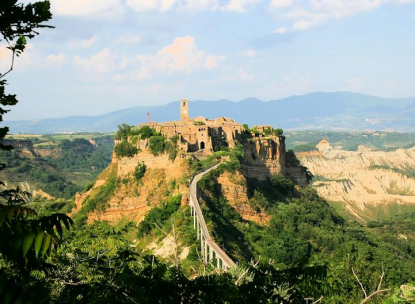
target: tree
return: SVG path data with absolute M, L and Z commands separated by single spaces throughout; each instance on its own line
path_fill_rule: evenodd
M 42 301 L 37 297 L 42 295 L 42 286 L 36 284 L 38 278 L 42 277 L 42 258 L 54 249 L 62 236 L 63 226 L 68 229 L 72 224 L 72 220 L 64 214 L 54 214 L 44 217 L 38 217 L 33 209 L 23 206 L 29 193 L 22 192 L 19 188 L 13 189 L 6 189 L 4 183 L 0 181 L 0 185 L 4 187 L 0 191 L 0 303 L 18 302 L 22 303 L 27 302 Z M 5 106 L 11 106 L 17 103 L 16 95 L 5 93 L 6 82 L 3 78 L 13 70 L 15 57 L 19 57 L 25 48 L 26 40 L 38 35 L 37 28 L 51 27 L 42 23 L 51 19 L 49 0 L 30 4 L 18 4 L 16 0 L 2 0 L 0 4 L 0 42 L 6 42 L 11 53 L 11 65 L 9 70 L 0 74 L 0 121 L 3 121 L 3 115 L 10 111 L 3 108 Z M 4 139 L 9 131 L 8 127 L 0 127 L 0 140 Z M 0 145 L 1 150 L 12 150 L 11 146 Z M 0 164 L 0 170 L 5 169 L 5 164 Z
M 115 140 L 125 140 L 128 136 L 130 132 L 131 128 L 132 127 L 125 123 L 121 123 L 123 124 L 118 125 L 118 129 L 114 137 Z
M 146 171 L 146 166 L 144 162 L 140 161 L 139 162 L 136 167 L 134 171 L 134 176 L 137 181 L 139 181 L 144 175 Z
M 167 146 L 167 144 L 166 140 L 164 136 L 153 136 L 150 138 L 149 145 L 150 151 L 152 154 L 156 156 L 164 153 Z
M 283 129 L 277 128 L 278 129 L 274 129 L 274 134 L 278 136 L 282 136 L 283 134 Z

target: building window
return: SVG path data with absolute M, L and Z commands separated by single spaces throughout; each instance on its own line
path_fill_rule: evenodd
M 183 102 L 183 107 L 185 107 L 186 103 L 187 102 Z

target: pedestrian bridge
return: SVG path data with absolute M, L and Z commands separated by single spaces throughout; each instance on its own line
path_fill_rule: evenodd
M 201 243 L 201 253 L 203 260 L 205 264 L 211 263 L 216 259 L 217 268 L 226 269 L 236 264 L 231 259 L 224 251 L 211 237 L 207 228 L 198 200 L 199 196 L 199 192 L 197 186 L 198 181 L 205 175 L 216 168 L 221 164 L 219 163 L 203 171 L 196 174 L 193 178 L 190 185 L 190 195 L 189 202 L 191 213 L 192 218 L 193 216 L 194 228 L 197 234 L 197 238 Z

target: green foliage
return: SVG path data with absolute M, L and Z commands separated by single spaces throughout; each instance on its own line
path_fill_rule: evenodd
M 172 214 L 177 211 L 180 205 L 181 199 L 181 195 L 171 197 L 169 201 L 162 202 L 160 207 L 153 207 L 145 217 L 143 221 L 139 223 L 138 230 L 138 236 L 141 237 L 148 234 L 151 231 L 155 224 L 162 223 L 169 219 Z
M 84 193 L 90 190 L 94 186 L 95 182 L 96 181 L 92 182 L 91 182 L 85 185 L 83 193 L 84 191 Z
M 200 121 L 194 121 L 193 124 L 197 126 L 204 125 L 204 122 Z
M 268 177 L 268 179 L 271 185 L 279 192 L 287 196 L 293 196 L 296 192 L 295 186 L 293 182 L 285 178 L 283 175 L 279 174 L 273 174 Z
M 167 152 L 169 155 L 169 160 L 173 161 L 176 159 L 178 152 L 178 148 L 177 141 L 179 140 L 179 136 L 177 135 L 175 135 L 170 138 L 166 148 Z
M 99 212 L 105 211 L 108 202 L 111 198 L 115 190 L 118 186 L 118 180 L 116 174 L 116 172 L 112 172 L 110 176 L 105 184 L 96 189 L 96 191 L 86 198 L 80 210 L 76 214 L 74 219 L 77 226 L 81 226 L 85 224 L 89 213 L 94 211 Z
M 118 129 L 114 137 L 115 140 L 125 140 L 128 138 L 130 131 L 132 127 L 125 123 L 121 123 L 123 124 L 118 125 Z
M 275 129 L 273 131 L 276 136 L 282 136 L 283 134 L 283 129 L 279 128 Z
M 36 211 L 39 216 L 45 216 L 50 215 L 54 213 L 62 213 L 66 214 L 71 212 L 71 211 L 75 206 L 73 200 L 69 200 L 60 198 L 54 199 L 48 199 L 39 197 L 35 197 L 32 202 L 30 202 L 27 206 L 31 208 Z
M 133 174 L 135 178 L 137 181 L 141 180 L 141 179 L 144 175 L 146 171 L 146 167 L 144 163 L 145 162 L 139 161 L 135 169 Z
M 167 142 L 164 136 L 152 136 L 149 141 L 149 148 L 151 153 L 156 156 L 164 153 L 167 146 Z
M 410 148 L 414 146 L 415 142 L 414 137 L 414 133 L 386 132 L 382 131 L 370 133 L 366 132 L 352 132 L 330 131 L 319 130 L 317 131 L 300 131 L 290 132 L 287 137 L 286 143 L 287 149 L 293 149 L 297 152 L 315 150 L 315 145 L 324 138 L 328 140 L 332 147 L 341 146 L 343 150 L 356 151 L 359 145 L 363 145 L 367 147 L 388 151 L 395 150 L 399 148 Z
M 129 138 L 127 137 L 136 136 L 140 136 L 141 139 L 146 139 L 151 137 L 152 136 L 159 135 L 156 131 L 155 129 L 151 128 L 148 126 L 144 126 L 140 128 L 130 126 L 127 124 L 123 123 L 119 125 L 118 126 L 118 130 L 115 135 L 114 138 L 116 140 L 126 140 Z
M 94 181 L 98 173 L 102 171 L 111 161 L 113 146 L 112 136 L 103 136 L 99 134 L 76 134 L 63 136 L 55 141 L 56 144 L 52 147 L 50 151 L 52 155 L 42 157 L 25 153 L 19 150 L 5 151 L 0 151 L 0 161 L 9 164 L 5 170 L 5 175 L 9 184 L 17 184 L 23 180 L 29 184 L 33 189 L 41 189 L 54 197 L 72 198 L 76 192 L 82 191 L 83 187 L 88 183 Z M 42 136 L 37 138 L 36 142 L 44 143 L 50 140 L 49 136 Z M 92 139 L 95 144 L 93 145 L 83 137 Z M 71 136 L 76 137 L 72 140 L 68 140 Z M 30 148 L 31 144 L 29 140 L 27 144 Z M 9 142 L 16 142 L 17 138 L 13 141 L 9 140 Z M 48 150 L 44 146 L 40 148 Z
M 115 154 L 116 154 L 118 158 L 125 157 L 132 157 L 137 154 L 139 150 L 130 143 L 127 141 L 122 141 L 121 143 L 117 144 L 114 148 Z
M 141 137 L 141 139 L 146 139 L 151 137 L 152 136 L 156 135 L 156 131 L 148 126 L 144 126 L 140 129 L 139 133 Z

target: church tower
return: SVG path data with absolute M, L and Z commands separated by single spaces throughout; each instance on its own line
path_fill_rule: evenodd
M 180 100 L 180 110 L 181 108 L 180 115 L 180 121 L 187 121 L 189 120 L 189 116 L 188 105 L 189 101 L 185 99 L 181 99 L 183 100 Z

